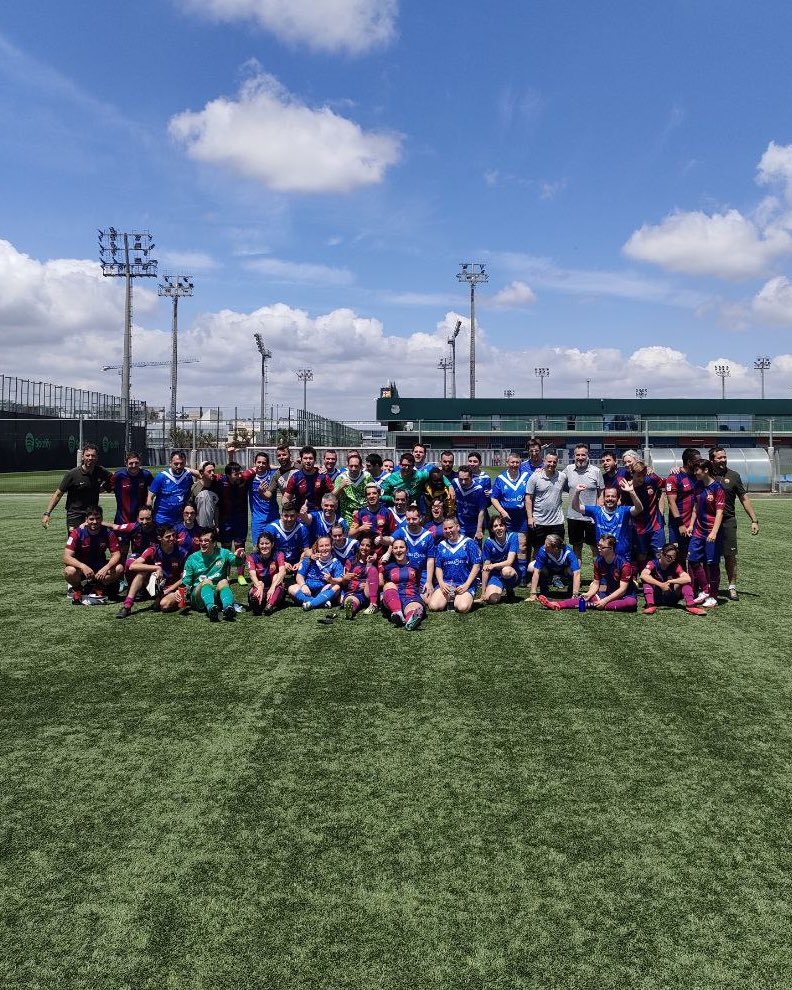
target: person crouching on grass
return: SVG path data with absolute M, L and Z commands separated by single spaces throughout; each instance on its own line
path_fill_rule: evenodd
M 528 571 L 531 575 L 530 593 L 526 601 L 537 601 L 537 589 L 542 593 L 538 599 L 542 605 L 543 600 L 550 588 L 552 582 L 558 580 L 566 586 L 567 591 L 575 600 L 579 597 L 581 570 L 579 561 L 571 546 L 565 543 L 561 537 L 555 534 L 550 534 L 545 539 L 543 546 L 539 548 L 535 558 L 528 566 Z
M 359 531 L 357 553 L 346 561 L 342 578 L 342 608 L 347 619 L 352 620 L 360 609 L 365 609 L 368 614 L 376 610 L 379 593 L 379 573 L 373 553 L 374 547 L 374 534 L 369 531 Z
M 597 545 L 598 554 L 594 562 L 594 578 L 588 590 L 581 596 L 558 601 L 552 601 L 541 595 L 537 601 L 546 608 L 554 610 L 578 608 L 581 597 L 589 608 L 600 610 L 635 612 L 637 608 L 637 596 L 632 577 L 632 564 L 615 553 L 616 539 L 609 534 L 599 538 Z
M 683 603 L 687 612 L 696 615 L 707 615 L 706 609 L 695 606 L 691 577 L 678 562 L 679 549 L 675 543 L 667 543 L 660 549 L 657 559 L 647 562 L 640 575 L 642 581 L 646 604 L 643 609 L 644 614 L 654 614 L 658 605 L 675 606 Z
M 64 551 L 64 576 L 71 589 L 73 605 L 83 604 L 82 597 L 84 587 L 92 582 L 99 597 L 116 592 L 123 572 L 120 546 L 116 534 L 109 528 L 103 525 L 103 512 L 100 506 L 86 508 L 85 521 L 70 530 Z
M 303 558 L 295 575 L 296 581 L 288 589 L 289 593 L 306 611 L 330 605 L 339 595 L 344 567 L 338 559 L 333 556 L 332 542 L 330 536 L 322 536 L 316 541 L 314 554 Z
M 255 550 L 247 556 L 247 567 L 252 586 L 248 593 L 250 611 L 255 615 L 269 615 L 284 602 L 284 583 L 286 571 L 286 563 L 283 553 L 275 551 L 275 538 L 267 532 L 259 534 Z
M 390 550 L 392 560 L 379 566 L 383 585 L 382 604 L 390 622 L 411 631 L 416 630 L 425 615 L 425 606 L 421 599 L 420 574 L 409 562 L 406 541 L 401 537 L 395 537 Z
M 499 515 L 491 519 L 490 528 L 491 536 L 484 540 L 483 550 L 482 581 L 481 591 L 476 603 L 487 604 L 497 604 L 504 595 L 507 602 L 515 602 L 515 591 L 519 578 L 516 567 L 516 562 L 519 549 L 518 533 L 507 531 L 505 522 Z
M 186 589 L 191 607 L 198 611 L 205 610 L 210 621 L 215 622 L 219 620 L 220 608 L 226 621 L 234 621 L 236 617 L 233 594 L 229 584 L 228 577 L 232 567 L 236 566 L 244 550 L 233 552 L 226 548 L 217 546 L 213 531 L 204 531 L 199 538 L 199 550 L 188 557 L 182 582 Z
M 181 582 L 188 553 L 178 543 L 174 525 L 166 523 L 157 528 L 158 542 L 146 548 L 140 555 L 133 559 L 126 571 L 130 579 L 130 583 L 123 605 L 116 615 L 118 619 L 127 618 L 131 613 L 136 596 L 150 581 L 153 575 L 155 580 L 154 601 L 150 610 L 166 612 L 173 611 L 186 606 L 186 592 Z

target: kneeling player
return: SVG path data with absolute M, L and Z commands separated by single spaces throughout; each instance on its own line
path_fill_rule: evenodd
M 153 611 L 173 611 L 186 605 L 186 592 L 181 582 L 188 553 L 178 543 L 175 528 L 172 524 L 167 523 L 157 528 L 158 542 L 148 547 L 130 563 L 127 571 L 130 581 L 124 602 L 116 617 L 120 619 L 128 617 L 131 613 L 136 596 L 154 577 L 155 581 Z
M 283 603 L 286 568 L 285 558 L 281 552 L 276 551 L 274 538 L 270 533 L 264 532 L 258 536 L 256 549 L 247 556 L 247 568 L 252 585 L 248 594 L 250 610 L 254 615 L 270 615 L 277 607 Z
M 342 606 L 347 619 L 353 619 L 360 609 L 365 609 L 368 614 L 375 611 L 379 593 L 379 575 L 375 559 L 373 555 L 374 545 L 373 533 L 360 530 L 356 555 L 346 561 L 342 578 Z
M 532 601 L 537 600 L 537 590 L 541 591 L 542 597 L 546 595 L 554 581 L 559 581 L 566 586 L 567 593 L 578 599 L 580 588 L 580 564 L 571 546 L 565 543 L 560 536 L 552 534 L 546 537 L 543 546 L 539 548 L 536 557 L 528 566 L 528 570 L 531 575 L 530 593 L 527 600 Z
M 641 573 L 641 577 L 646 604 L 643 610 L 644 614 L 655 614 L 657 605 L 675 606 L 683 603 L 688 612 L 695 615 L 705 615 L 707 610 L 695 606 L 691 578 L 678 562 L 679 549 L 675 543 L 667 543 L 660 549 L 657 559 L 648 562 Z
M 425 616 L 425 608 L 420 596 L 420 576 L 416 569 L 409 564 L 406 541 L 401 537 L 395 537 L 391 546 L 391 561 L 380 567 L 383 584 L 382 602 L 390 621 L 409 630 L 416 629 Z
M 314 555 L 303 558 L 295 575 L 295 583 L 289 587 L 289 593 L 306 611 L 330 605 L 340 595 L 341 579 L 344 568 L 340 561 L 333 556 L 332 542 L 330 536 L 322 536 L 316 542 Z
M 87 509 L 84 523 L 70 530 L 64 551 L 64 576 L 72 591 L 72 605 L 82 605 L 83 589 L 93 583 L 97 597 L 103 598 L 108 591 L 115 592 L 123 573 L 120 546 L 115 533 L 103 524 L 103 512 L 101 507 L 95 506 Z
M 635 612 L 637 608 L 637 597 L 632 575 L 632 565 L 624 558 L 615 553 L 616 540 L 611 534 L 600 537 L 597 544 L 598 554 L 594 562 L 594 578 L 587 592 L 581 596 L 553 602 L 541 594 L 538 600 L 543 606 L 553 610 L 578 608 L 581 597 L 585 601 L 588 607 L 600 610 Z
M 233 595 L 228 579 L 231 568 L 238 564 L 240 556 L 226 548 L 217 546 L 214 533 L 210 531 L 204 531 L 199 538 L 199 550 L 188 557 L 182 582 L 187 590 L 190 606 L 199 611 L 205 610 L 210 621 L 218 622 L 221 607 L 225 621 L 234 621 L 236 617 Z
M 454 517 L 445 520 L 443 524 L 444 539 L 437 547 L 435 553 L 435 579 L 437 586 L 430 599 L 429 605 L 430 611 L 444 611 L 451 603 L 457 612 L 468 613 L 472 608 L 481 568 L 481 552 L 475 541 L 461 535 L 458 520 Z
M 482 586 L 478 601 L 485 604 L 497 604 L 503 596 L 507 602 L 515 601 L 515 591 L 519 578 L 516 567 L 516 561 L 519 548 L 518 533 L 507 531 L 505 521 L 499 516 L 495 516 L 490 523 L 491 536 L 484 541 L 482 552 L 483 563 L 482 568 Z

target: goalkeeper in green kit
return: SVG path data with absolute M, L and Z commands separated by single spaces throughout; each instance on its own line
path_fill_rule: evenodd
M 244 556 L 244 547 L 236 552 L 217 546 L 214 533 L 209 530 L 201 534 L 198 541 L 200 549 L 189 556 L 186 561 L 182 584 L 186 587 L 191 607 L 199 611 L 205 610 L 211 622 L 218 622 L 221 609 L 226 621 L 235 621 L 236 615 L 233 595 L 228 581 L 228 577 L 231 567 L 238 565 L 240 554 Z

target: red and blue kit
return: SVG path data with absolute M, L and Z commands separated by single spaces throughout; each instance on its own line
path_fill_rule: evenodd
M 680 523 L 686 527 L 690 525 L 696 495 L 697 483 L 696 478 L 686 471 L 680 471 L 672 474 L 666 479 L 665 486 L 666 493 L 675 496 L 680 519 L 676 519 L 669 510 L 669 518 L 668 522 L 669 536 L 675 541 L 679 535 L 679 527 Z
M 150 547 L 156 545 L 157 539 L 157 533 L 154 527 L 147 531 L 137 522 L 122 524 L 116 532 L 121 541 L 122 548 L 127 550 L 125 569 L 129 567 L 134 560 L 141 556 L 144 551 Z
M 393 515 L 389 507 L 381 503 L 373 509 L 366 505 L 356 510 L 353 515 L 354 526 L 370 529 L 378 536 L 389 536 L 395 531 L 396 525 Z
M 644 509 L 633 518 L 634 534 L 634 548 L 636 555 L 645 557 L 654 556 L 665 542 L 664 529 L 664 519 L 660 509 L 660 503 L 664 490 L 664 482 L 657 474 L 649 472 L 641 484 L 634 483 L 635 492 Z
M 254 573 L 268 591 L 272 583 L 280 568 L 285 565 L 284 553 L 276 552 L 270 556 L 265 558 L 258 549 L 247 555 L 247 569 L 252 576 Z
M 319 473 L 318 470 L 311 474 L 307 474 L 303 470 L 299 469 L 293 472 L 287 482 L 285 492 L 292 500 L 298 510 L 306 503 L 309 510 L 319 510 L 321 506 L 321 499 L 324 494 L 333 493 L 334 483 L 328 475 Z
M 621 493 L 619 486 L 620 479 L 631 480 L 631 473 L 625 466 L 620 466 L 609 472 L 603 472 L 604 488 L 615 488 L 620 491 L 622 498 L 627 498 L 627 504 L 632 504 L 626 493 Z
M 139 509 L 145 506 L 149 489 L 153 481 L 153 473 L 143 468 L 135 475 L 130 474 L 128 470 L 124 468 L 114 473 L 111 477 L 109 482 L 110 490 L 115 494 L 117 509 L 114 519 L 115 524 L 131 523 L 136 521 Z
M 415 568 L 409 565 L 400 566 L 394 563 L 390 563 L 386 565 L 381 565 L 379 569 L 384 581 L 395 585 L 398 591 L 402 608 L 413 602 L 421 604 L 419 576 Z
M 174 529 L 179 546 L 185 550 L 188 556 L 198 549 L 198 540 L 201 531 L 196 524 L 192 529 L 188 529 L 183 523 L 179 523 Z
M 609 564 L 601 555 L 594 560 L 593 571 L 594 579 L 599 583 L 598 596 L 604 597 L 615 592 L 623 581 L 629 582 L 624 595 L 635 595 L 635 590 L 632 579 L 633 573 L 631 564 L 622 557 L 616 555 Z
M 90 533 L 87 526 L 83 525 L 70 530 L 66 546 L 77 560 L 87 565 L 95 571 L 101 569 L 107 561 L 107 553 L 114 554 L 120 550 L 117 534 L 103 525 L 96 534 Z
M 704 561 L 713 566 L 720 560 L 723 538 L 723 527 L 719 528 L 715 540 L 708 540 L 714 526 L 717 512 L 726 508 L 726 492 L 718 482 L 714 481 L 705 487 L 698 486 L 695 498 L 696 518 L 688 552 L 688 561 L 698 564 Z
M 167 555 L 160 545 L 148 547 L 140 556 L 140 561 L 148 565 L 157 565 L 161 567 L 163 576 L 167 584 L 171 584 L 182 579 L 184 569 L 184 565 L 188 555 L 183 547 L 177 546 Z
M 425 530 L 431 534 L 436 547 L 444 539 L 443 526 L 443 522 L 434 522 L 430 521 L 425 524 Z

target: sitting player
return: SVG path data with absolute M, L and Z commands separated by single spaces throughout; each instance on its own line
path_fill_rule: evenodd
M 329 536 L 332 544 L 332 554 L 344 567 L 347 561 L 355 557 L 358 547 L 358 541 L 347 536 L 343 524 L 340 520 L 332 526 Z M 316 542 L 310 554 L 316 559 Z
M 264 532 L 259 535 L 255 550 L 247 555 L 247 567 L 252 586 L 248 593 L 249 610 L 255 615 L 270 615 L 283 603 L 286 568 L 285 560 L 281 552 L 276 551 L 274 538 L 271 534 Z
M 679 550 L 675 543 L 667 543 L 660 550 L 656 560 L 648 561 L 641 573 L 641 577 L 646 604 L 643 609 L 644 614 L 650 615 L 655 613 L 658 605 L 671 606 L 684 604 L 687 612 L 696 615 L 705 615 L 707 611 L 694 605 L 694 597 L 691 578 L 678 561 Z
M 616 554 L 616 539 L 611 535 L 604 535 L 597 542 L 598 555 L 594 561 L 594 578 L 588 590 L 582 596 L 569 598 L 559 601 L 552 601 L 541 594 L 538 599 L 539 603 L 545 607 L 554 610 L 579 608 L 581 597 L 588 607 L 600 610 L 636 612 L 637 606 L 637 596 L 632 574 L 632 566 L 626 559 Z
M 237 565 L 243 550 L 233 552 L 226 548 L 217 546 L 214 532 L 210 530 L 202 533 L 199 539 L 199 549 L 187 558 L 182 582 L 186 589 L 189 602 L 192 608 L 198 611 L 205 610 L 210 621 L 218 622 L 221 608 L 225 621 L 235 621 L 236 613 L 233 596 L 228 579 L 231 568 Z
M 175 526 L 175 531 L 178 544 L 183 548 L 188 556 L 198 549 L 198 539 L 201 531 L 197 524 L 197 514 L 194 506 L 188 503 L 183 510 L 182 517 L 182 521 Z
M 333 601 L 339 596 L 344 568 L 340 561 L 333 556 L 331 537 L 323 536 L 318 539 L 315 549 L 315 559 L 313 555 L 303 558 L 295 575 L 295 581 L 288 589 L 289 593 L 306 611 L 331 605 Z
M 551 586 L 559 582 L 566 586 L 567 594 L 577 598 L 579 595 L 581 574 L 580 563 L 571 546 L 565 543 L 559 535 L 551 534 L 546 537 L 543 546 L 539 548 L 535 558 L 528 566 L 528 570 L 531 575 L 530 592 L 527 601 L 537 601 L 537 589 L 541 592 L 540 602 L 546 596 Z
M 342 596 L 341 603 L 346 618 L 352 621 L 359 610 L 364 609 L 367 614 L 373 613 L 376 609 L 379 592 L 379 574 L 373 554 L 373 533 L 361 530 L 356 554 L 346 562 L 342 579 Z
M 93 506 L 86 509 L 85 522 L 70 530 L 64 551 L 64 576 L 71 589 L 72 604 L 77 605 L 83 604 L 83 591 L 91 584 L 94 588 L 94 597 L 98 600 L 105 599 L 107 594 L 116 592 L 123 573 L 121 562 L 121 552 L 117 536 L 112 530 L 103 524 L 103 512 L 101 506 Z
M 420 512 L 417 505 L 407 507 L 406 514 L 406 524 L 395 531 L 393 538 L 401 537 L 405 542 L 407 547 L 407 554 L 410 565 L 414 567 L 419 576 L 422 600 L 427 603 L 433 591 L 435 559 L 435 544 L 433 535 L 422 525 Z
M 518 533 L 507 531 L 505 521 L 499 515 L 490 522 L 490 536 L 484 542 L 482 553 L 482 584 L 478 602 L 484 604 L 497 604 L 504 596 L 506 602 L 515 602 L 515 591 L 519 578 L 516 567 L 516 561 L 519 548 Z
M 428 604 L 431 611 L 443 611 L 452 603 L 455 611 L 465 614 L 471 610 L 478 585 L 478 579 L 481 568 L 481 551 L 477 544 L 469 538 L 461 535 L 458 521 L 455 516 L 444 520 L 444 539 L 437 547 L 435 553 L 435 579 L 437 586 Z
M 152 509 L 148 506 L 143 506 L 138 513 L 137 522 L 118 524 L 111 524 L 109 528 L 115 531 L 121 542 L 122 560 L 124 564 L 124 583 L 128 586 L 131 580 L 130 569 L 134 562 L 149 547 L 156 545 L 157 539 L 157 528 L 154 523 Z
M 415 568 L 410 565 L 407 553 L 407 546 L 403 538 L 395 536 L 391 549 L 392 560 L 379 566 L 383 585 L 382 594 L 382 603 L 390 621 L 411 631 L 417 628 L 425 616 L 425 608 L 420 596 L 419 575 Z
M 178 544 L 174 526 L 167 523 L 157 529 L 158 542 L 147 547 L 128 567 L 127 573 L 131 580 L 123 605 L 115 617 L 120 619 L 127 618 L 131 613 L 137 594 L 154 578 L 154 600 L 152 611 L 173 611 L 186 606 L 186 595 L 182 580 L 185 565 L 188 553 Z

